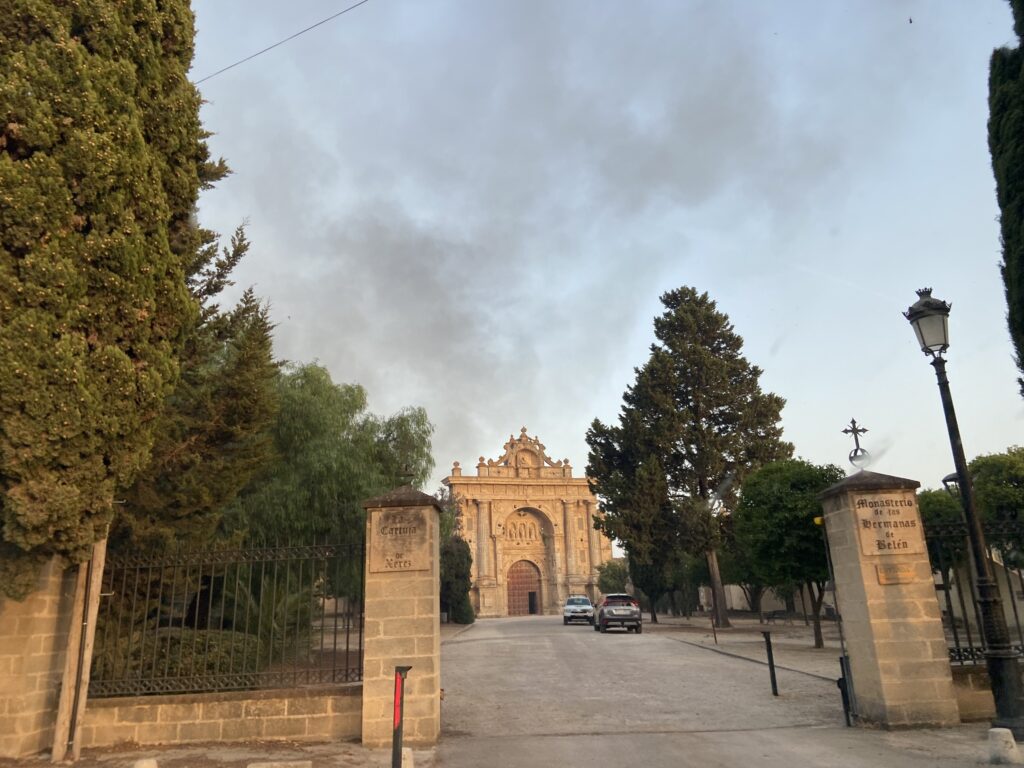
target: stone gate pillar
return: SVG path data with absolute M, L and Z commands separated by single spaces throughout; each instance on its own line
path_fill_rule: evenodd
M 391 744 L 393 731 L 394 671 L 396 666 L 412 665 L 405 686 L 404 741 L 410 745 L 423 746 L 436 744 L 440 731 L 439 505 L 436 499 L 409 486 L 405 486 L 363 503 L 367 513 L 365 572 L 364 646 L 362 718 L 362 743 L 369 747 L 385 747 Z
M 821 496 L 825 524 L 834 571 L 837 604 L 842 619 L 859 719 L 886 727 L 941 726 L 959 723 L 958 707 L 952 681 L 947 645 L 916 499 L 917 481 L 862 471 L 828 488 Z

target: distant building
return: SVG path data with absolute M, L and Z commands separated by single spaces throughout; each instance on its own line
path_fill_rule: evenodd
M 499 460 L 478 460 L 476 477 L 464 476 L 458 461 L 444 482 L 459 502 L 463 536 L 473 551 L 471 598 L 478 616 L 485 617 L 559 613 L 568 594 L 586 594 L 593 600 L 599 596 L 597 566 L 611 558 L 611 542 L 593 527 L 594 516 L 601 516 L 596 499 L 590 491 L 585 477 L 574 478 L 568 460 L 551 461 L 537 437 L 529 437 L 524 426 L 518 439 L 511 435 Z

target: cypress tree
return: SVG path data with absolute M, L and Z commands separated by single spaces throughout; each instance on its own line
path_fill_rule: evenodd
M 713 506 L 732 503 L 736 487 L 747 473 L 768 462 L 789 457 L 793 446 L 781 440 L 780 414 L 785 401 L 775 394 L 760 391 L 760 369 L 750 364 L 742 354 L 742 339 L 709 295 L 684 286 L 660 297 L 666 311 L 654 321 L 656 340 L 647 363 L 637 371 L 636 383 L 625 391 L 619 427 L 609 429 L 596 420 L 586 438 L 591 448 L 587 472 L 595 492 L 616 512 L 634 517 L 644 511 L 664 509 L 650 497 L 653 482 L 648 476 L 653 465 L 664 477 L 665 493 L 674 516 L 676 538 L 689 552 L 705 554 L 715 595 L 716 621 L 723 627 L 728 625 L 716 555 L 717 529 L 713 519 Z M 671 546 L 659 532 L 642 550 L 656 553 Z M 648 486 L 646 503 L 638 503 L 640 486 Z M 661 525 L 648 527 L 651 532 L 662 531 Z M 670 562 L 668 551 L 658 556 Z M 628 552 L 632 543 L 623 539 Z
M 988 125 L 989 145 L 996 184 L 997 200 L 1001 212 L 1000 221 L 1003 258 L 1000 266 L 1007 304 L 1007 319 L 1018 371 L 1024 375 L 1024 55 L 1019 44 L 1016 48 L 1001 48 L 994 51 L 990 61 L 989 94 L 990 119 Z M 1014 21 L 1014 30 L 1019 40 L 1024 37 L 1024 0 L 1010 0 Z M 1017 378 L 1020 391 L 1024 397 L 1024 376 Z
M 75 3 L 11 0 L 0 15 L 0 202 L 0 591 L 21 596 L 31 587 L 35 567 L 54 555 L 81 562 L 111 523 L 115 488 L 128 483 L 146 462 L 160 411 L 177 378 L 177 358 L 196 309 L 185 282 L 201 239 L 192 221 L 198 191 L 222 172 L 221 165 L 209 161 L 199 120 L 200 95 L 186 77 L 193 55 L 193 16 L 186 0 L 85 0 Z
M 138 548 L 161 549 L 174 542 L 206 543 L 215 535 L 223 510 L 258 471 L 274 457 L 270 431 L 277 408 L 276 383 L 278 368 L 272 357 L 272 327 L 265 308 L 248 289 L 237 306 L 227 315 L 216 314 L 199 326 L 187 347 L 190 352 L 181 361 L 182 373 L 159 421 L 151 461 L 131 486 L 118 493 L 124 500 L 111 537 L 111 546 L 116 549 Z

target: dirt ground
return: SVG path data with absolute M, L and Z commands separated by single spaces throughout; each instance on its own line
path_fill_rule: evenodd
M 127 747 L 123 749 L 87 750 L 76 764 L 77 768 L 132 768 L 136 761 L 146 758 L 158 759 L 159 768 L 245 768 L 252 762 L 312 760 L 317 768 L 371 768 L 391 766 L 391 750 L 369 750 L 356 743 L 247 742 L 229 745 L 219 744 L 151 748 Z M 16 760 L 0 760 L 0 768 L 30 768 L 34 766 L 53 765 L 46 756 Z M 432 764 L 433 750 L 414 750 L 413 755 L 416 768 L 428 767 Z

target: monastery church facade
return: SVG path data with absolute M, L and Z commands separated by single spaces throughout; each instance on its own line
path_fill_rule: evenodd
M 519 437 L 510 436 L 498 461 L 479 459 L 476 476 L 464 476 L 459 462 L 455 462 L 450 475 L 444 481 L 458 501 L 462 535 L 473 552 L 471 600 L 479 617 L 491 617 L 536 614 L 560 614 L 566 597 L 571 594 L 585 594 L 595 601 L 599 595 L 597 566 L 611 558 L 611 542 L 593 527 L 593 519 L 601 513 L 585 477 L 574 478 L 568 460 L 551 461 L 537 437 L 529 437 L 524 426 Z

